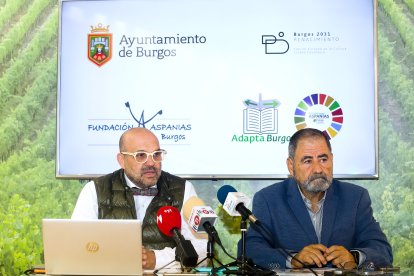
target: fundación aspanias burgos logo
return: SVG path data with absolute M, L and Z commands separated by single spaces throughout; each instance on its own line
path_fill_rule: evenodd
M 322 131 L 331 139 L 336 136 L 342 127 L 344 118 L 342 109 L 339 103 L 332 97 L 328 95 L 319 93 L 315 93 L 303 98 L 298 105 L 295 111 L 294 120 L 297 130 L 305 128 L 315 128 Z
M 98 66 L 101 66 L 108 62 L 112 57 L 112 33 L 109 33 L 109 25 L 105 27 L 102 23 L 99 23 L 95 26 L 91 26 L 91 30 L 88 36 L 88 59 L 92 62 Z
M 155 109 L 159 111 L 151 111 L 146 113 L 146 110 L 139 108 L 137 112 L 134 112 L 129 100 L 123 103 L 129 112 L 132 119 L 90 119 L 90 123 L 88 123 L 88 131 L 98 133 L 125 131 L 135 127 L 140 127 L 148 129 L 154 132 L 163 143 L 186 145 L 191 144 L 192 134 L 192 126 L 191 119 L 176 119 L 166 118 L 163 109 Z M 152 110 L 154 108 L 148 107 Z M 160 119 L 161 116 L 165 118 Z

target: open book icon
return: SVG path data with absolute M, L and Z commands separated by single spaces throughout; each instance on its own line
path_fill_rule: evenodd
M 244 116 L 243 129 L 245 134 L 261 134 L 266 133 L 271 134 L 269 133 L 275 134 L 278 132 L 277 123 L 278 122 L 277 117 L 278 116 L 277 109 L 271 108 L 260 109 L 256 108 L 245 108 L 244 111 Z

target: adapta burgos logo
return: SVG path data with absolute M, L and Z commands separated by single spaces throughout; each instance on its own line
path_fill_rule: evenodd
M 323 132 L 331 139 L 336 136 L 342 127 L 343 123 L 343 112 L 338 102 L 330 96 L 325 94 L 312 94 L 302 99 L 295 111 L 294 120 L 297 130 L 309 127 L 318 129 Z
M 98 66 L 101 66 L 108 62 L 112 57 L 112 33 L 109 33 L 109 25 L 105 27 L 100 23 L 96 26 L 91 26 L 91 32 L 88 36 L 88 59 L 92 62 Z
M 269 98 L 263 99 L 261 93 L 258 100 L 247 99 L 243 100 L 243 104 L 245 107 L 243 110 L 243 134 L 232 134 L 231 142 L 238 143 L 278 143 L 283 144 L 289 141 L 290 136 L 278 135 L 279 131 L 278 128 L 278 109 L 281 104 L 281 102 L 275 98 Z
M 278 36 L 274 35 L 262 35 L 262 42 L 265 46 L 265 53 L 268 54 L 283 54 L 289 51 L 289 44 L 284 38 L 283 40 L 284 34 L 284 32 L 279 32 Z

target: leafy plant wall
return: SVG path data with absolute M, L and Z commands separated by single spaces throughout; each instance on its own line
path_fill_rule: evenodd
M 57 0 L 0 0 L 0 223 L 0 275 L 18 275 L 35 264 L 43 263 L 42 251 L 41 218 L 69 218 L 84 181 L 55 179 L 57 55 L 58 5 Z M 394 250 L 395 264 L 404 267 L 414 267 L 414 132 L 413 128 L 414 122 L 414 0 L 378 0 L 379 93 L 379 144 L 380 176 L 379 180 L 356 181 L 369 190 L 373 201 L 374 214 L 389 238 Z M 217 206 L 216 193 L 220 186 L 228 184 L 250 195 L 259 189 L 272 183 L 272 181 L 199 181 L 193 181 L 200 195 L 207 203 L 215 207 L 221 218 L 217 226 L 220 236 L 231 255 L 235 255 L 235 243 L 240 237 L 239 220 L 228 216 Z M 217 254 L 223 262 L 231 261 L 220 249 L 216 248 Z

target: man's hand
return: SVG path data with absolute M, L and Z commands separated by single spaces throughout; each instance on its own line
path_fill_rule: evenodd
M 155 268 L 156 260 L 155 254 L 154 251 L 147 249 L 146 250 L 143 246 L 142 248 L 142 264 L 144 269 L 147 269 L 152 270 Z
M 333 265 L 339 268 L 346 269 L 352 269 L 357 267 L 357 265 L 353 256 L 347 249 L 342 246 L 334 245 L 326 249 L 324 255 L 327 261 L 331 261 Z
M 315 265 L 319 267 L 326 265 L 328 261 L 327 260 L 324 254 L 326 254 L 327 247 L 321 244 L 313 244 L 311 245 L 305 246 L 301 251 L 294 256 L 291 261 L 292 268 L 302 268 L 303 266 L 302 262 L 303 263 L 307 265 Z

